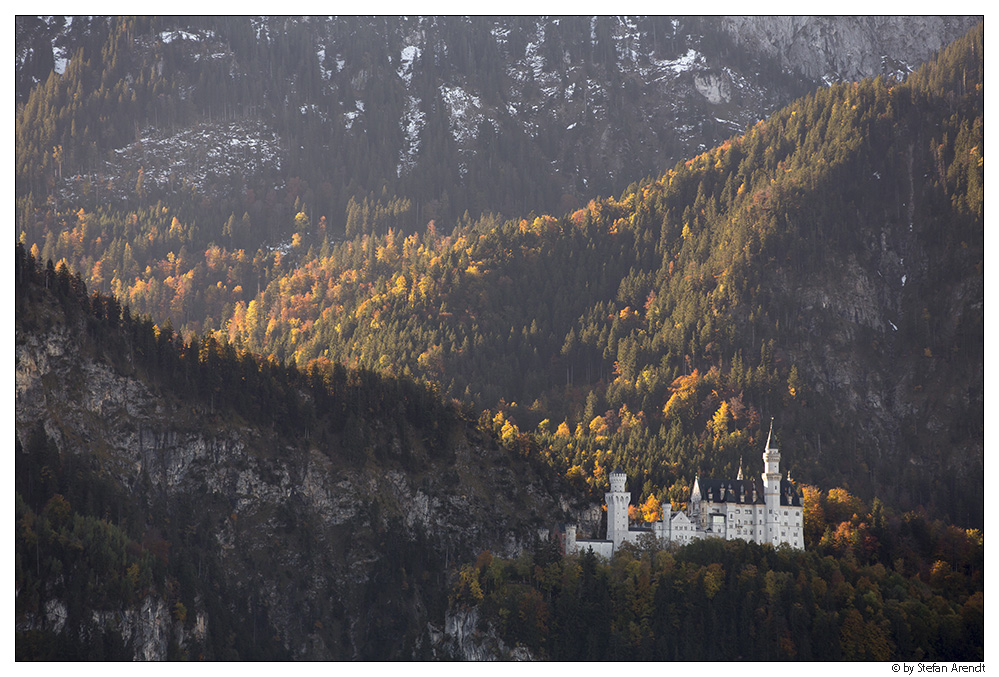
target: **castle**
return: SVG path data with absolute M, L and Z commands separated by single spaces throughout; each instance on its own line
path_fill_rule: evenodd
M 625 542 L 636 543 L 641 535 L 650 534 L 663 543 L 674 542 L 682 545 L 701 538 L 741 539 L 775 546 L 786 544 L 793 548 L 803 549 L 803 507 L 801 497 L 789 480 L 782 480 L 779 469 L 780 453 L 772 444 L 772 423 L 763 455 L 764 471 L 759 478 L 743 479 L 741 464 L 737 478 L 733 480 L 695 478 L 687 511 L 673 512 L 669 502 L 663 508 L 662 520 L 645 527 L 636 528 L 629 525 L 628 512 L 631 494 L 625 490 L 627 477 L 620 467 L 610 474 L 610 491 L 605 494 L 607 510 L 607 539 L 576 539 L 576 526 L 567 526 L 565 533 L 565 552 L 572 553 L 588 549 L 608 558 Z

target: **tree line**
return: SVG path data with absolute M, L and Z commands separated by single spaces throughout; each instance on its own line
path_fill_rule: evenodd
M 896 513 L 876 500 L 872 507 L 842 489 L 822 490 L 804 487 L 806 546 L 804 552 L 735 540 L 707 539 L 683 547 L 662 549 L 651 540 L 625 545 L 607 562 L 588 551 L 561 557 L 554 542 L 510 560 L 485 552 L 452 572 L 451 611 L 476 609 L 481 629 L 492 629 L 510 646 L 527 647 L 533 657 L 552 660 L 761 661 L 981 661 L 984 657 L 983 537 L 979 530 L 961 530 L 921 513 Z

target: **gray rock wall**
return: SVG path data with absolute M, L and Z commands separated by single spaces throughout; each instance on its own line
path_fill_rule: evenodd
M 720 26 L 740 45 L 779 61 L 784 68 L 799 71 L 809 78 L 850 81 L 895 72 L 901 65 L 913 70 L 943 47 L 962 35 L 979 21 L 981 17 L 891 16 L 831 17 L 825 16 L 755 16 L 751 17 L 722 17 Z

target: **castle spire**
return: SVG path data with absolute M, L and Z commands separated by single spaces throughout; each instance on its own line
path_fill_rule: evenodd
M 772 446 L 773 442 L 773 418 L 772 418 L 766 446 L 763 454 L 764 470 L 762 477 L 764 488 L 764 500 L 767 510 L 763 532 L 764 538 L 763 542 L 770 542 L 776 546 L 780 541 L 778 516 L 780 507 L 781 475 L 779 470 L 780 454 L 776 446 Z
M 780 459 L 780 454 L 773 437 L 773 416 L 772 418 L 767 440 L 763 454 L 764 463 L 768 465 L 766 473 L 778 473 L 778 466 Z M 769 467 L 772 462 L 773 466 Z
M 743 463 L 741 455 L 740 457 L 740 463 L 737 476 L 737 480 L 741 480 L 740 481 L 744 479 L 743 474 Z

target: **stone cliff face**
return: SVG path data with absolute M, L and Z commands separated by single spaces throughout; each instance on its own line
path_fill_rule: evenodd
M 457 213 L 500 210 L 510 216 L 531 211 L 562 212 L 597 195 L 619 194 L 631 182 L 666 171 L 679 162 L 736 135 L 824 81 L 851 80 L 880 74 L 903 76 L 974 25 L 979 17 L 505 17 L 476 20 L 434 17 L 399 17 L 389 20 L 253 18 L 251 28 L 268 41 L 292 40 L 301 48 L 289 27 L 307 24 L 320 80 L 316 99 L 301 106 L 302 121 L 348 137 L 361 133 L 391 157 L 374 157 L 369 165 L 385 164 L 390 174 L 377 178 L 392 186 L 410 176 L 446 175 L 435 194 L 447 188 L 452 200 L 478 176 L 495 176 L 507 153 L 518 155 L 510 171 L 525 172 L 525 165 L 552 167 L 555 171 L 543 177 L 545 202 L 528 202 L 522 186 L 488 204 L 452 204 Z M 114 182 L 120 200 L 141 165 L 147 186 L 165 190 L 182 181 L 206 190 L 206 174 L 237 183 L 254 174 L 279 183 L 282 169 L 302 162 L 272 119 L 249 122 L 146 130 L 101 171 L 132 179 Z M 25 20 L 19 23 L 18 77 L 25 82 L 46 79 L 48 62 L 63 70 L 84 22 Z M 136 51 L 149 57 L 151 46 L 185 53 L 190 66 L 175 77 L 196 79 L 200 50 L 208 48 L 233 60 L 233 74 L 244 66 L 224 34 L 179 22 L 175 30 L 142 36 Z M 394 94 L 384 100 L 364 101 L 366 88 L 377 81 Z M 488 59 L 466 60 L 462 40 L 487 49 Z M 331 143 L 321 151 L 338 167 L 343 144 Z M 135 79 L 143 69 L 164 68 L 162 60 L 136 61 Z M 238 163 L 230 162 L 233 147 L 255 149 Z M 257 107 L 280 109 L 289 102 L 283 97 Z M 426 153 L 425 149 L 442 145 L 453 148 L 452 154 Z M 274 73 L 245 72 L 242 77 L 265 80 Z M 67 179 L 64 189 L 74 194 L 82 188 Z M 346 36 L 370 35 L 358 45 Z M 39 54 L 47 38 L 52 54 Z M 371 42 L 385 53 L 369 53 Z M 332 102 L 340 114 L 326 112 Z M 277 93 L 286 83 L 272 83 Z
M 123 643 L 133 647 L 133 660 L 148 661 L 161 661 L 167 659 L 169 642 L 172 634 L 176 633 L 182 643 L 184 631 L 174 620 L 165 601 L 158 597 L 148 596 L 135 606 L 119 609 L 94 611 L 90 620 L 95 626 L 112 631 L 120 637 Z M 63 631 L 70 616 L 68 608 L 61 600 L 52 599 L 46 604 L 44 613 L 37 616 L 30 613 L 16 619 L 15 628 L 18 633 L 33 630 L 49 630 L 57 635 Z
M 555 501 L 527 466 L 474 430 L 459 430 L 451 438 L 447 458 L 404 470 L 384 462 L 345 463 L 332 451 L 289 443 L 265 428 L 209 414 L 201 404 L 182 401 L 86 353 L 77 334 L 58 323 L 45 334 L 17 333 L 15 426 L 21 438 L 39 422 L 63 454 L 86 456 L 129 497 L 135 509 L 149 512 L 162 530 L 177 527 L 169 556 L 175 566 L 194 567 L 199 602 L 183 623 L 172 618 L 162 599 L 147 598 L 139 607 L 95 610 L 94 621 L 117 629 L 139 659 L 165 659 L 169 636 L 185 651 L 203 651 L 205 634 L 223 620 L 241 631 L 277 638 L 277 648 L 296 659 L 433 657 L 452 644 L 444 625 L 449 568 L 487 549 L 504 556 L 515 555 L 535 537 L 544 538 L 561 513 Z M 18 618 L 19 629 L 60 629 L 61 600 L 52 599 L 48 606 L 51 618 Z M 390 434 L 390 445 L 401 447 L 411 442 Z M 375 429 L 386 422 L 369 421 Z
M 141 659 L 165 659 L 171 642 L 199 652 L 223 625 L 249 645 L 270 641 L 286 656 L 300 658 L 518 657 L 491 639 L 470 614 L 446 613 L 449 568 L 488 548 L 500 556 L 515 555 L 563 515 L 558 499 L 527 465 L 469 427 L 450 435 L 445 452 L 430 458 L 406 431 L 385 420 L 364 421 L 359 442 L 343 437 L 328 447 L 284 438 L 267 427 L 212 412 L 209 404 L 187 401 L 102 358 L 80 338 L 85 332 L 56 321 L 44 331 L 16 331 L 15 424 L 20 441 L 39 423 L 62 454 L 87 458 L 153 525 L 170 523 L 171 564 L 191 572 L 196 601 L 185 622 L 175 618 L 162 598 L 150 595 L 133 607 L 94 610 L 94 622 L 116 629 Z M 956 459 L 983 459 L 982 447 L 949 453 L 948 432 L 982 409 L 982 374 L 953 379 L 954 365 L 928 345 L 959 345 L 960 319 L 982 313 L 982 286 L 972 276 L 937 290 L 917 287 L 935 252 L 913 238 L 910 217 L 889 227 L 866 221 L 869 250 L 780 290 L 798 299 L 799 317 L 782 318 L 809 327 L 816 340 L 786 349 L 788 356 L 839 409 L 836 419 L 865 429 L 872 458 L 892 453 L 902 491 L 914 491 L 904 471 L 918 463 L 933 463 L 928 473 L 956 495 L 983 490 L 961 486 L 982 473 L 980 467 L 954 467 Z M 626 165 L 648 173 L 740 129 L 766 112 L 767 93 L 709 53 L 690 51 L 672 59 L 637 60 L 631 51 L 639 38 L 625 21 L 613 27 L 614 56 L 641 103 L 633 137 L 623 132 L 614 104 L 624 98 L 579 70 L 560 71 L 535 52 L 545 28 L 537 22 L 538 40 L 513 48 L 500 26 L 494 34 L 509 59 L 510 98 L 505 109 L 490 110 L 475 97 L 448 97 L 456 144 L 466 140 L 459 123 L 485 114 L 523 121 L 533 138 L 541 130 L 560 140 L 545 151 L 590 195 L 598 179 L 576 166 L 579 148 L 596 148 L 593 166 L 620 174 Z M 716 20 L 736 44 L 811 78 L 850 79 L 911 69 L 977 21 L 973 18 L 907 17 L 727 17 Z M 899 317 L 948 316 L 916 349 L 897 342 Z M 62 629 L 73 620 L 64 601 L 52 597 L 36 617 L 17 618 L 18 628 Z M 940 440 L 938 457 L 921 461 L 906 451 L 916 435 Z M 816 436 L 812 463 L 836 466 L 836 450 Z M 376 438 L 391 460 L 406 453 L 416 459 L 408 464 L 378 458 L 369 441 Z M 348 447 L 362 447 L 361 460 L 339 453 Z M 648 154 L 626 163 L 621 148 Z M 858 358 L 854 346 L 871 344 L 870 354 Z M 913 200 L 902 191 L 901 214 Z M 591 531 L 599 529 L 599 513 L 592 514 Z M 576 86 L 555 87 L 567 76 Z
M 825 265 L 804 275 L 777 275 L 775 286 L 795 310 L 780 320 L 799 329 L 799 341 L 785 347 L 788 361 L 793 362 L 835 413 L 835 420 L 846 422 L 865 455 L 864 470 L 884 500 L 903 505 L 930 505 L 933 499 L 953 512 L 941 517 L 976 527 L 981 524 L 984 439 L 979 433 L 984 409 L 984 380 L 979 366 L 983 299 L 981 264 L 969 245 L 941 247 L 935 234 L 952 224 L 936 222 L 911 207 L 919 198 L 920 174 L 930 175 L 926 157 L 913 164 L 911 149 L 909 158 L 899 159 L 902 168 L 877 170 L 870 179 L 877 182 L 890 175 L 897 176 L 898 189 L 885 188 L 885 197 L 878 210 L 860 210 L 841 225 L 860 235 L 852 251 L 829 252 Z M 810 450 L 801 461 L 832 469 L 840 463 L 837 451 L 819 433 L 798 442 Z
M 526 647 L 508 647 L 491 628 L 480 628 L 480 619 L 478 609 L 458 609 L 448 612 L 444 630 L 443 641 L 454 657 L 467 661 L 479 661 L 502 660 L 526 661 L 535 659 Z
M 752 17 L 724 17 L 720 19 L 721 28 L 738 44 L 751 51 L 777 60 L 783 69 L 796 70 L 810 78 L 831 81 L 851 81 L 882 74 L 892 75 L 914 69 L 927 60 L 937 51 L 962 35 L 979 21 L 981 17 L 889 16 L 829 17 L 821 16 L 756 16 Z

